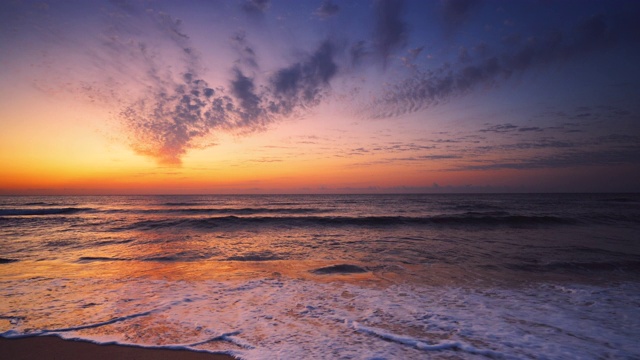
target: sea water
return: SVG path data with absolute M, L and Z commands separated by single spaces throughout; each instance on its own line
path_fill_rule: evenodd
M 73 339 L 227 353 L 244 359 L 329 358 L 351 359 L 476 358 L 534 359 L 640 358 L 640 194 L 426 194 L 422 195 L 255 195 L 221 196 L 93 196 L 0 197 L 0 336 L 7 337 L 53 335 Z

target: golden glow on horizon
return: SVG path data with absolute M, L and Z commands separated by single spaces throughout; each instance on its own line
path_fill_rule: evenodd
M 452 186 L 464 190 L 465 186 L 538 186 L 537 181 L 560 182 L 570 188 L 578 173 L 588 177 L 588 172 L 573 168 L 564 170 L 534 169 L 525 170 L 509 169 L 478 171 L 452 170 L 461 160 L 409 160 L 425 154 L 439 155 L 435 150 L 383 151 L 362 151 L 398 144 L 412 144 L 419 135 L 434 132 L 404 119 L 378 120 L 363 124 L 348 117 L 341 117 L 329 108 L 303 119 L 289 119 L 272 125 L 266 131 L 244 135 L 214 134 L 203 142 L 216 144 L 202 149 L 190 149 L 184 157 L 181 166 L 161 166 L 153 159 L 135 153 L 128 145 L 126 136 L 116 127 L 106 127 L 114 121 L 110 111 L 65 96 L 37 93 L 31 99 L 16 93 L 1 100 L 0 117 L 0 194 L 123 194 L 270 193 L 401 191 L 430 188 L 436 183 L 443 187 Z M 504 154 L 489 154 L 482 159 L 490 161 Z M 446 121 L 431 118 L 428 123 L 444 125 Z

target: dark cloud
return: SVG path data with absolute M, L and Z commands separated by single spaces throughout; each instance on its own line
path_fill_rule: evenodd
M 375 45 L 378 55 L 382 58 L 383 64 L 386 67 L 390 55 L 396 50 L 403 47 L 406 43 L 408 32 L 408 25 L 402 19 L 404 7 L 404 1 L 400 0 L 378 0 L 375 4 L 375 17 L 374 40 Z
M 417 66 L 415 62 L 415 61 L 424 49 L 424 46 L 407 50 L 408 56 L 402 57 L 401 59 L 405 66 L 410 69 L 415 70 L 417 70 Z
M 543 36 L 531 36 L 519 46 L 511 46 L 492 56 L 476 54 L 472 58 L 469 52 L 465 52 L 465 59 L 455 64 L 446 63 L 435 70 L 424 71 L 387 88 L 384 94 L 367 108 L 373 111 L 372 117 L 391 117 L 413 112 L 447 101 L 452 97 L 462 95 L 481 85 L 488 87 L 495 86 L 517 74 L 520 74 L 532 68 L 561 63 L 588 55 L 605 48 L 611 47 L 623 37 L 615 31 L 618 27 L 611 24 L 612 20 L 600 15 L 596 15 L 578 24 L 570 32 L 553 31 Z
M 138 14 L 138 10 L 134 4 L 129 0 L 109 0 L 110 3 L 122 10 L 128 13 L 133 14 Z
M 340 7 L 331 0 L 324 0 L 321 5 L 315 12 L 316 15 L 322 19 L 325 19 L 331 17 L 335 15 L 340 11 Z
M 459 48 L 458 57 L 458 61 L 461 63 L 466 63 L 470 61 L 471 61 L 471 57 L 466 47 L 461 47 Z
M 370 50 L 368 49 L 364 40 L 360 40 L 351 45 L 349 50 L 349 54 L 352 66 L 355 67 L 359 66 L 362 62 L 364 58 L 365 58 L 371 54 Z
M 250 46 L 246 38 L 246 33 L 243 31 L 239 31 L 232 36 L 230 40 L 232 46 L 237 53 L 238 57 L 238 61 L 237 62 L 241 65 L 247 66 L 254 69 L 259 67 L 258 65 L 256 53 L 252 46 Z
M 238 115 L 240 121 L 234 124 L 234 128 L 243 129 L 262 129 L 268 121 L 268 117 L 266 112 L 262 107 L 261 101 L 260 97 L 256 94 L 254 80 L 244 75 L 238 68 L 234 70 L 235 75 L 230 87 L 232 93 L 239 103 L 239 108 L 233 109 Z
M 487 132 L 504 133 L 514 131 L 518 129 L 518 126 L 508 123 L 504 124 L 493 125 L 483 129 L 479 130 L 479 132 Z
M 615 41 L 616 36 L 612 31 L 607 23 L 605 16 L 602 13 L 597 15 L 593 16 L 577 26 L 574 32 L 574 36 L 576 37 L 576 46 L 585 48 L 602 46 L 612 41 Z
M 460 158 L 468 160 L 448 169 L 453 171 L 468 170 L 525 169 L 554 168 L 566 168 L 596 165 L 627 165 L 640 163 L 640 136 L 615 133 L 607 135 L 591 137 L 576 136 L 568 137 L 561 135 L 563 129 L 556 129 L 561 138 L 557 138 L 553 136 L 539 137 L 532 137 L 518 142 L 506 143 L 493 142 L 474 145 L 467 142 L 462 146 L 446 150 L 452 155 L 464 155 Z M 495 154 L 510 154 L 507 156 L 501 156 L 498 161 Z M 531 135 L 540 133 L 535 131 Z
M 610 134 L 605 136 L 601 136 L 593 139 L 593 143 L 598 144 L 607 143 L 611 143 L 618 144 L 624 146 L 630 146 L 640 148 L 640 136 L 633 135 L 619 134 Z
M 484 133 L 490 133 L 488 132 L 497 133 L 510 133 L 515 131 L 520 132 L 541 132 L 545 130 L 537 126 L 531 127 L 523 127 L 511 124 L 512 123 L 506 123 L 504 124 L 491 125 L 477 131 Z
M 546 139 L 526 140 L 516 143 L 497 145 L 478 146 L 472 149 L 469 149 L 468 153 L 482 154 L 487 153 L 500 153 L 517 151 L 521 150 L 544 149 L 558 149 L 575 148 L 586 145 L 583 143 L 565 140 L 558 140 L 551 138 Z
M 182 28 L 182 20 L 178 19 L 174 19 L 168 14 L 161 12 L 155 12 L 154 15 L 156 24 L 159 30 L 163 32 L 166 36 L 184 48 L 187 48 L 187 44 L 185 41 L 189 40 L 189 36 L 185 34 Z
M 536 132 L 540 132 L 544 131 L 542 128 L 538 127 L 521 127 L 517 130 L 520 132 L 532 132 L 530 131 Z
M 256 14 L 262 14 L 266 12 L 270 5 L 270 0 L 246 0 L 242 5 L 242 10 L 249 14 L 255 15 Z
M 323 96 L 323 92 L 328 86 L 330 80 L 338 73 L 338 65 L 334 62 L 335 46 L 329 41 L 324 41 L 315 52 L 302 61 L 281 69 L 276 72 L 270 79 L 270 91 L 273 98 L 269 105 L 270 111 L 284 115 L 289 115 L 295 108 L 304 108 L 317 105 Z
M 420 47 L 415 48 L 408 50 L 408 51 L 413 61 L 414 60 L 420 55 L 420 54 L 424 49 L 424 45 Z
M 480 0 L 441 0 L 442 8 L 442 14 L 446 33 L 451 34 L 461 26 L 468 18 L 473 10 L 480 4 Z
M 560 152 L 549 155 L 542 155 L 529 157 L 513 161 L 487 161 L 482 164 L 461 166 L 451 170 L 484 170 L 515 169 L 519 170 L 528 169 L 551 168 L 565 168 L 585 166 L 600 166 L 632 164 L 640 164 L 640 146 L 635 148 L 619 149 L 613 149 L 609 148 L 605 149 L 574 151 L 568 152 Z

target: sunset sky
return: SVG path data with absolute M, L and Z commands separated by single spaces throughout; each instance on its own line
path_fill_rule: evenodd
M 524 1 L 437 0 L 421 1 L 212 1 L 124 0 L 102 1 L 31 1 L 5 0 L 0 3 L 0 194 L 350 193 L 389 192 L 640 191 L 640 1 Z

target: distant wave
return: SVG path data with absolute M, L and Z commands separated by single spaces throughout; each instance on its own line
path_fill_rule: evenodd
M 160 209 L 129 208 L 117 209 L 101 210 L 93 208 L 73 207 L 59 207 L 55 208 L 12 208 L 0 209 L 0 216 L 25 216 L 44 215 L 73 214 L 89 212 L 112 214 L 177 214 L 191 215 L 206 214 L 214 215 L 218 214 L 241 215 L 278 214 L 315 214 L 327 212 L 329 210 L 320 209 L 298 208 L 190 208 Z
M 118 261 L 125 261 L 128 259 L 119 258 L 103 257 L 83 256 L 78 259 L 78 262 L 82 263 L 93 262 L 99 262 Z
M 30 202 L 23 204 L 26 206 L 59 206 L 62 204 L 56 203 L 38 202 Z
M 330 274 L 346 274 L 365 273 L 368 271 L 360 266 L 349 264 L 339 264 L 337 265 L 333 265 L 316 269 L 309 271 L 312 273 L 321 275 Z
M 30 216 L 47 215 L 70 214 L 75 214 L 79 213 L 97 211 L 92 208 L 65 207 L 66 208 L 46 208 L 28 209 L 20 208 L 0 209 L 0 216 Z
M 637 202 L 637 199 L 632 198 L 628 197 L 616 197 L 614 198 L 610 198 L 600 199 L 599 201 L 603 202 L 626 203 L 632 203 Z
M 601 261 L 579 262 L 555 262 L 543 264 L 512 264 L 506 265 L 506 267 L 515 270 L 531 272 L 545 272 L 568 271 L 624 271 L 635 272 L 640 271 L 640 260 L 629 260 L 625 261 Z
M 201 203 L 195 202 L 168 202 L 163 204 L 163 205 L 168 206 L 196 206 L 200 204 Z
M 185 214 L 189 215 L 206 214 L 222 214 L 245 215 L 268 214 L 310 214 L 327 212 L 327 210 L 320 209 L 298 208 L 178 208 L 174 209 L 168 208 L 170 209 L 125 209 L 107 210 L 106 213 L 126 213 L 149 214 Z M 179 206 L 187 206 L 186 202 L 185 205 L 176 205 Z
M 11 263 L 19 261 L 15 259 L 1 258 L 0 258 L 0 264 L 4 264 Z
M 499 206 L 488 204 L 482 203 L 478 203 L 476 204 L 459 204 L 454 206 L 455 209 L 460 210 L 478 211 L 485 210 L 500 210 L 504 208 Z
M 149 257 L 142 259 L 143 261 L 156 262 L 173 262 L 177 261 L 182 260 L 179 256 L 157 256 L 155 257 Z
M 227 261 L 267 261 L 282 260 L 283 258 L 275 254 L 269 253 L 265 253 L 263 254 L 253 254 L 243 255 L 231 256 L 225 259 Z
M 382 216 L 349 217 L 343 216 L 282 216 L 278 217 L 260 216 L 245 217 L 233 216 L 228 216 L 201 218 L 170 218 L 155 220 L 144 220 L 113 230 L 151 230 L 174 227 L 183 227 L 197 229 L 204 229 L 222 227 L 269 226 L 284 227 L 337 226 L 375 227 L 394 226 L 460 226 L 464 227 L 473 226 L 501 226 L 514 227 L 529 226 L 575 224 L 575 220 L 568 218 L 563 218 L 552 216 L 535 216 L 513 215 L 502 216 L 488 215 L 475 214 L 451 215 L 424 217 Z

